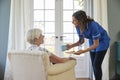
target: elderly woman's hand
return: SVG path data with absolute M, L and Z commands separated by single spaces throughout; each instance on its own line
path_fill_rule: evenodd
M 71 57 L 69 57 L 69 60 L 77 60 L 75 58 Z

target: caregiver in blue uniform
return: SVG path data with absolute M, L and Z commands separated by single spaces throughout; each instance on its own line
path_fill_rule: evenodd
M 77 33 L 79 37 L 79 39 L 76 43 L 70 44 L 67 45 L 67 50 L 71 49 L 72 48 L 83 44 L 84 42 L 84 38 L 87 38 L 89 41 L 89 45 L 90 47 L 83 50 L 79 50 L 76 52 L 74 52 L 74 54 L 79 55 L 84 53 L 90 51 L 90 54 L 93 68 L 95 77 L 95 80 L 102 80 L 102 70 L 101 66 L 105 55 L 109 46 L 110 39 L 105 29 L 103 29 L 103 27 L 98 23 L 89 17 L 88 17 L 84 11 L 80 10 L 76 12 L 72 15 L 72 20 L 73 20 L 72 22 L 75 26 Z

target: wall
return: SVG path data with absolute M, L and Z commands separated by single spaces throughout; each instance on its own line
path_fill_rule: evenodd
M 0 80 L 3 80 L 4 78 L 5 65 L 6 61 L 7 46 L 8 41 L 8 37 L 9 23 L 10 9 L 10 0 L 0 0 Z
M 108 0 L 108 21 L 109 31 L 111 39 L 110 52 L 110 57 L 109 61 L 110 59 L 109 66 L 109 71 L 110 69 L 109 73 L 110 79 L 113 80 L 113 77 L 114 79 L 116 75 L 115 72 L 116 65 L 115 67 L 116 63 L 116 52 L 117 54 L 116 46 L 115 42 L 118 41 L 120 41 L 120 0 Z

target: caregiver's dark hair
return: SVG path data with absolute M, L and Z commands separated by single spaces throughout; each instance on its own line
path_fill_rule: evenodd
M 78 11 L 72 14 L 74 15 L 71 16 L 75 17 L 78 21 L 80 21 L 86 26 L 88 22 L 95 21 L 93 19 L 86 15 L 85 11 L 81 10 Z

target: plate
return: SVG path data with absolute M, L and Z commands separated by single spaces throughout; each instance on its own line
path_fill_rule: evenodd
M 72 54 L 76 51 L 67 51 L 69 52 L 65 52 L 65 53 Z

